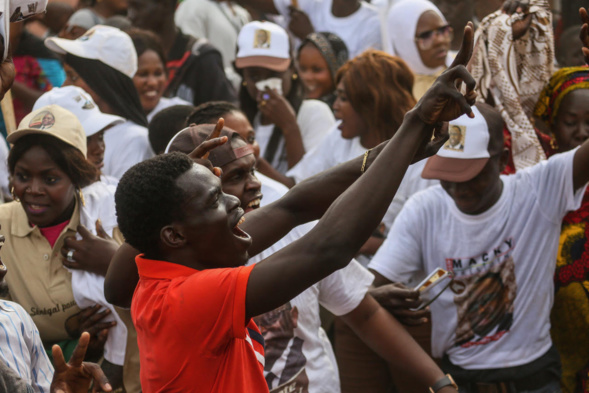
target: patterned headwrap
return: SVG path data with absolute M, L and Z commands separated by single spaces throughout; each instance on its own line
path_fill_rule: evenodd
M 566 67 L 559 70 L 553 74 L 550 80 L 541 93 L 533 114 L 538 117 L 550 126 L 553 124 L 554 120 L 557 116 L 561 103 L 564 97 L 573 90 L 582 89 L 589 89 L 589 69 L 586 65 L 581 67 Z
M 349 53 L 347 47 L 340 37 L 332 33 L 326 32 L 313 32 L 306 37 L 302 42 L 299 48 L 299 51 L 305 44 L 310 43 L 314 45 L 320 52 L 326 61 L 330 70 L 332 78 L 335 84 L 335 78 L 338 70 L 349 58 Z
M 512 155 L 517 171 L 547 158 L 530 119 L 545 82 L 553 74 L 554 47 L 551 15 L 548 0 L 530 0 L 531 23 L 526 33 L 515 41 L 512 37 L 512 23 L 525 17 L 520 13 L 508 15 L 498 11 L 487 16 L 481 23 L 475 34 L 475 46 L 472 59 L 469 67 L 472 75 L 476 81 L 480 101 L 484 101 L 491 96 L 494 100 L 496 109 L 500 112 L 512 137 Z

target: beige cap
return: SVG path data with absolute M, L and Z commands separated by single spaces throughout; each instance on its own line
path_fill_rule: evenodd
M 80 122 L 74 114 L 67 110 L 57 105 L 50 105 L 38 109 L 32 112 L 21 121 L 17 130 L 7 136 L 7 141 L 13 144 L 19 139 L 24 136 L 34 134 L 43 134 L 53 136 L 74 147 L 80 151 L 87 157 L 87 146 L 86 135 Z

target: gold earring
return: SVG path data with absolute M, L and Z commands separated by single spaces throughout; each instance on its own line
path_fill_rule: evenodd
M 298 74 L 294 73 L 293 72 L 292 79 L 294 80 L 298 79 Z
M 14 194 L 14 187 L 11 187 L 11 190 L 10 190 L 13 200 L 17 202 L 20 202 L 19 198 Z
M 247 81 L 242 81 L 242 86 L 246 87 L 247 85 Z
M 550 147 L 555 151 L 559 149 L 558 143 L 554 137 L 553 136 L 550 140 Z
M 82 205 L 83 206 L 85 207 L 86 206 L 85 204 L 85 200 L 81 189 L 76 190 L 78 191 L 79 198 Z

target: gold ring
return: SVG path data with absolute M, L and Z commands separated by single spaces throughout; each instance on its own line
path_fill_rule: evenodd
M 260 106 L 265 106 L 266 104 L 266 100 L 262 100 L 260 104 Z

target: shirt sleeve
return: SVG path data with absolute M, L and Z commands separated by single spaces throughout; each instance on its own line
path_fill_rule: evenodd
M 207 1 L 181 1 L 175 13 L 175 24 L 181 29 L 183 33 L 196 37 L 209 37 L 204 17 L 209 16 L 208 9 L 209 5 Z
M 4 392 L 21 393 L 33 393 L 35 392 L 31 386 L 26 384 L 27 383 L 23 380 L 0 359 L 0 391 Z
M 27 346 L 30 355 L 31 384 L 33 389 L 36 393 L 44 393 L 49 392 L 54 370 L 43 346 L 38 329 L 29 315 L 20 307 L 14 306 L 14 310 L 20 318 L 23 324 L 23 337 Z
M 324 138 L 331 129 L 335 123 L 334 115 L 328 105 L 318 100 L 305 100 L 301 106 L 297 117 L 297 121 L 305 149 L 305 151 L 309 151 L 321 143 Z
M 423 221 L 422 216 L 423 212 L 420 206 L 423 206 L 423 198 L 418 194 L 408 200 L 404 207 L 396 218 L 387 237 L 377 252 L 372 259 L 368 267 L 374 270 L 392 282 L 397 282 L 406 283 L 414 274 L 423 269 L 422 264 L 422 248 L 421 241 L 424 231 Z
M 540 209 L 537 209 L 550 221 L 556 223 L 560 223 L 567 212 L 576 210 L 580 207 L 585 191 L 585 186 L 575 191 L 573 187 L 573 160 L 577 149 L 564 153 L 554 155 L 549 159 L 524 170 L 515 175 L 522 176 L 529 188 L 535 192 Z
M 347 314 L 356 308 L 364 298 L 368 290 L 374 279 L 374 275 L 356 261 L 352 260 L 346 267 L 337 271 L 320 281 L 318 285 L 320 290 L 319 301 L 325 308 L 335 315 L 339 316 Z

